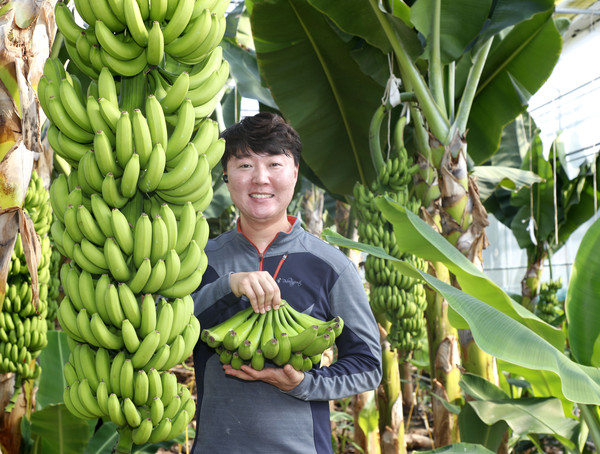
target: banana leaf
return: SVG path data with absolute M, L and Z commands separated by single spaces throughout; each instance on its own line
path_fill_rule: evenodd
M 91 433 L 91 429 L 87 422 L 79 419 L 70 413 L 64 404 L 53 404 L 32 413 L 31 420 L 31 434 L 34 439 L 39 438 L 35 446 L 39 449 L 34 452 L 46 454 L 52 454 L 56 453 L 65 454 L 81 454 L 88 442 Z
M 438 448 L 434 450 L 418 451 L 414 451 L 420 454 L 468 454 L 492 454 L 495 452 L 479 444 L 467 443 L 455 443 L 450 445 L 449 445 Z
M 574 419 L 565 417 L 559 400 L 555 398 L 527 398 L 523 399 L 510 399 L 497 401 L 493 400 L 479 401 L 472 401 L 468 403 L 474 410 L 482 421 L 489 425 L 495 424 L 501 421 L 505 421 L 515 434 L 521 436 L 529 434 L 552 435 L 558 439 L 569 451 L 573 452 L 576 446 L 574 442 L 577 438 L 578 422 Z
M 574 261 L 565 304 L 565 311 L 568 323 L 568 336 L 570 349 L 575 360 L 583 364 L 596 367 L 600 366 L 600 311 L 598 311 L 600 290 L 600 281 L 597 276 L 600 271 L 600 256 L 598 252 L 600 248 L 600 220 L 596 220 L 584 235 Z
M 532 370 L 511 364 L 504 361 L 497 360 L 498 369 L 503 372 L 509 373 L 512 378 L 522 378 L 526 380 L 532 390 L 533 394 L 537 397 L 555 397 L 561 400 L 563 407 L 564 416 L 572 415 L 574 406 L 572 402 L 566 399 L 562 393 L 561 387 L 560 378 L 551 372 L 540 370 Z
M 559 400 L 553 397 L 542 397 L 523 399 L 510 398 L 503 390 L 481 377 L 473 374 L 465 374 L 461 377 L 460 386 L 465 392 L 474 399 L 467 402 L 459 418 L 459 422 L 461 433 L 461 440 L 471 442 L 478 442 L 491 449 L 496 451 L 506 428 L 510 427 L 515 435 L 540 434 L 550 434 L 555 436 L 572 452 L 575 448 L 575 441 L 578 430 L 578 422 L 570 415 L 566 415 L 562 410 Z
M 431 247 L 441 243 L 433 237 L 441 237 L 414 215 L 410 216 L 400 207 L 385 208 L 392 203 L 382 199 L 379 204 L 387 218 L 389 209 L 396 214 L 395 219 L 389 219 L 394 225 L 395 233 L 399 242 L 410 243 L 410 253 L 434 260 L 445 262 L 457 276 L 460 285 L 465 291 L 458 290 L 434 277 L 388 255 L 380 248 L 351 241 L 334 232 L 326 231 L 323 236 L 329 242 L 345 247 L 350 247 L 391 260 L 400 271 L 412 277 L 423 279 L 427 285 L 444 296 L 450 306 L 463 320 L 470 329 L 478 346 L 492 356 L 528 369 L 547 371 L 559 377 L 562 392 L 566 399 L 577 403 L 600 404 L 600 370 L 574 362 L 563 353 L 564 341 L 562 335 L 513 302 L 510 298 L 481 272 L 475 269 L 470 273 L 465 271 L 472 267 L 452 265 L 453 260 L 461 264 L 465 258 L 457 251 L 454 255 Z M 588 267 L 590 281 L 591 270 L 596 271 L 595 267 Z M 428 236 L 432 241 L 423 241 Z M 474 296 L 464 291 L 474 292 Z
M 253 48 L 252 35 L 247 15 L 244 11 L 244 4 L 240 3 L 231 11 L 226 16 L 227 25 L 224 37 L 220 44 L 223 49 L 224 58 L 230 63 L 230 74 L 235 80 L 237 89 L 240 95 L 247 98 L 255 99 L 261 103 L 275 109 L 277 108 L 268 89 L 261 84 L 261 80 L 257 65 L 255 52 Z
M 496 1 L 466 0 L 455 1 L 441 0 L 440 5 L 440 59 L 442 64 L 456 62 L 455 104 L 459 105 L 468 74 L 473 65 L 471 52 L 475 44 L 483 42 L 490 37 L 495 36 L 495 42 L 490 51 L 474 98 L 467 125 L 470 156 L 478 165 L 486 161 L 497 151 L 503 128 L 525 110 L 529 97 L 539 89 L 549 76 L 558 58 L 562 44 L 559 33 L 555 28 L 551 15 L 554 6 L 552 0 L 500 0 Z M 363 38 L 368 44 L 376 47 L 385 53 L 390 52 L 391 42 L 383 36 L 381 26 L 377 24 L 373 7 L 369 11 L 364 0 L 346 0 L 342 2 L 333 2 L 326 0 L 308 0 L 311 4 L 328 16 L 345 33 Z M 387 15 L 394 30 L 394 34 L 413 63 L 420 56 L 428 59 L 433 40 L 431 23 L 433 7 L 430 0 L 418 0 L 410 9 L 413 31 L 394 17 Z M 426 43 L 424 54 L 418 37 Z M 530 71 L 533 61 L 537 71 Z M 426 101 L 419 98 L 421 105 Z
M 370 158 L 368 142 L 368 131 L 372 114 L 381 103 L 384 88 L 362 72 L 351 54 L 358 41 L 335 31 L 326 17 L 308 4 L 306 0 L 253 1 L 251 21 L 259 68 L 264 80 L 280 110 L 300 134 L 303 144 L 303 158 L 325 185 L 326 189 L 335 194 L 351 194 L 355 180 L 369 184 L 375 174 Z
M 512 299 L 497 285 L 444 238 L 417 216 L 409 210 L 405 210 L 394 202 L 388 199 L 380 198 L 377 203 L 385 218 L 394 225 L 394 231 L 399 249 L 405 252 L 419 256 L 431 261 L 443 263 L 456 277 L 458 283 L 463 291 L 487 303 L 530 329 L 558 349 L 563 349 L 565 337 L 562 331 L 546 323 Z
M 39 358 L 41 368 L 43 372 L 40 376 L 39 388 L 37 394 L 37 405 L 42 408 L 54 404 L 63 403 L 63 391 L 67 385 L 63 372 L 64 365 L 68 360 L 70 350 L 67 341 L 67 337 L 65 333 L 61 331 L 52 330 L 47 332 L 47 336 L 48 344 L 42 351 Z

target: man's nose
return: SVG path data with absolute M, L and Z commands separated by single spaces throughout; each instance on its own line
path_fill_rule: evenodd
M 266 182 L 268 179 L 268 170 L 263 166 L 259 166 L 254 167 L 253 178 L 254 182 L 261 182 L 259 183 Z

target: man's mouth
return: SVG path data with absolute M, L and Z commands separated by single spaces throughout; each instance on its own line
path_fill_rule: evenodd
M 265 199 L 274 197 L 274 195 L 272 194 L 250 194 L 251 199 L 252 198 L 261 199 Z

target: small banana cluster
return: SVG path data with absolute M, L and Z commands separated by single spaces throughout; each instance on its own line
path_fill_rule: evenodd
M 168 371 L 146 366 L 140 369 L 136 356 L 130 357 L 122 350 L 114 358 L 109 350 L 102 348 L 95 349 L 84 343 L 75 345 L 63 370 L 67 383 L 63 395 L 66 406 L 74 414 L 83 419 L 103 418 L 111 421 L 118 426 L 129 428 L 134 444 L 152 443 L 171 439 L 181 433 L 195 413 L 195 402 L 188 387 L 178 383 L 175 375 Z
M 20 234 L 18 234 L 11 258 L 5 290 L 5 295 L 0 316 L 0 373 L 14 372 L 23 378 L 37 378 L 41 369 L 35 360 L 47 343 L 47 328 L 46 320 L 49 299 L 55 296 L 58 285 L 53 281 L 50 271 L 53 253 L 50 237 L 47 235 L 52 218 L 48 192 L 44 186 L 42 180 L 34 169 L 25 197 L 23 208 L 34 224 L 37 233 L 40 237 L 41 255 L 38 267 L 38 280 L 39 296 L 37 308 L 32 297 L 31 278 L 26 264 L 23 246 Z
M 59 271 L 63 257 L 54 243 L 51 236 L 50 237 L 52 250 L 51 254 L 49 270 L 50 277 L 50 281 L 48 285 L 48 296 L 47 300 L 48 304 L 46 320 L 48 330 L 52 330 L 55 329 L 55 321 L 57 318 L 58 307 L 61 296 L 61 285 L 59 277 Z
M 561 277 L 557 280 L 549 280 L 551 281 L 541 283 L 539 293 L 537 299 L 537 303 L 535 307 L 535 313 L 543 320 L 549 323 L 551 323 L 559 317 L 564 314 L 564 308 L 562 303 L 558 300 L 557 293 L 563 286 Z
M 65 45 L 69 56 L 84 73 L 96 80 L 102 68 L 107 67 L 115 74 L 128 77 L 141 73 L 152 67 L 163 64 L 167 58 L 189 66 L 203 63 L 212 50 L 220 43 L 225 31 L 226 23 L 224 14 L 229 4 L 229 0 L 115 0 L 76 0 L 75 6 L 79 14 L 87 24 L 85 29 L 76 23 L 73 13 L 65 3 L 58 2 L 55 9 L 56 24 L 65 38 Z
M 391 323 L 387 338 L 392 348 L 396 349 L 406 356 L 422 346 L 425 327 L 424 311 L 427 305 L 425 290 L 421 283 L 399 272 L 390 261 L 370 255 L 365 262 L 365 279 L 371 284 L 369 299 L 374 313 L 383 313 Z M 420 204 L 416 198 L 409 196 L 408 185 L 419 166 L 409 166 L 407 154 L 403 146 L 396 146 L 397 155 L 386 162 L 370 189 L 359 183 L 355 184 L 353 205 L 358 213 L 358 232 L 360 240 L 368 244 L 383 248 L 387 254 L 410 263 L 419 269 L 425 270 L 427 265 L 424 260 L 405 253 L 398 247 L 392 225 L 384 219 L 375 202 L 377 196 L 384 195 L 414 212 L 418 212 Z
M 239 370 L 244 363 L 257 370 L 262 370 L 266 360 L 271 360 L 276 366 L 292 365 L 296 370 L 307 371 L 320 363 L 322 353 L 332 346 L 343 329 L 343 321 L 340 316 L 326 322 L 296 310 L 283 299 L 282 304 L 277 310 L 271 310 L 263 314 L 253 312 L 251 307 L 244 309 L 225 321 L 213 327 L 202 330 L 201 340 L 218 353 L 222 364 L 229 364 L 234 368 Z

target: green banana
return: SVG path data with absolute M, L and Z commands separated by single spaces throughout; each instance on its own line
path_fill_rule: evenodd
M 126 283 L 118 283 L 118 291 L 119 297 L 124 315 L 128 318 L 132 325 L 137 329 L 140 327 L 141 321 L 141 313 L 139 305 L 136 296 Z
M 87 115 L 86 107 L 73 86 L 67 79 L 61 79 L 59 87 L 59 91 L 61 102 L 68 114 L 78 126 L 89 132 L 93 132 L 91 124 Z M 59 8 L 62 10 L 65 8 Z
M 89 3 L 92 9 L 97 20 L 100 18 L 104 21 L 109 29 L 113 32 L 117 33 L 123 31 L 126 27 L 124 23 L 117 17 L 111 9 L 109 3 L 105 0 L 90 0 Z M 89 25 L 93 26 L 94 22 Z
M 160 337 L 160 333 L 156 330 L 149 333 L 141 342 L 138 348 L 134 354 L 131 359 L 132 364 L 135 369 L 140 369 L 144 367 L 152 357 L 156 351 L 159 345 Z
M 143 52 L 136 58 L 129 60 L 121 60 L 114 57 L 101 48 L 100 52 L 102 64 L 110 68 L 111 71 L 116 74 L 127 77 L 132 77 L 144 71 L 147 66 L 146 54 Z
M 192 21 L 183 35 L 175 39 L 165 47 L 165 51 L 173 57 L 184 56 L 193 52 L 199 44 L 205 40 L 209 34 L 211 29 L 211 13 L 209 9 L 204 9 L 199 15 L 199 16 Z
M 153 265 L 160 259 L 164 259 L 169 248 L 169 239 L 167 226 L 161 215 L 157 214 L 152 221 L 152 245 L 150 258 Z
M 290 339 L 291 352 L 301 352 L 310 344 L 315 340 L 318 334 L 318 325 L 313 325 L 310 327 L 305 329 L 299 333 L 294 336 L 290 336 L 289 341 Z
M 187 26 L 192 16 L 194 4 L 194 0 L 179 0 L 171 18 L 163 29 L 163 33 L 165 45 L 167 45 L 181 34 Z
M 152 331 L 156 330 L 156 311 L 154 299 L 151 294 L 146 294 L 142 297 L 141 308 L 141 319 L 139 331 L 139 335 L 142 337 L 146 337 Z
M 108 274 L 104 273 L 98 279 L 96 283 L 95 292 L 96 305 L 100 316 L 103 322 L 107 324 L 111 323 L 110 318 L 108 314 L 107 307 L 105 303 L 105 298 L 107 294 L 108 288 L 111 282 L 110 278 Z
M 111 350 L 120 350 L 124 345 L 122 337 L 115 334 L 109 330 L 98 313 L 93 313 L 91 317 L 90 326 L 91 331 L 98 342 L 104 349 Z M 112 388 L 112 380 L 111 383 L 111 390 Z
M 154 94 L 149 94 L 146 100 L 145 109 L 148 124 L 150 131 L 152 143 L 160 143 L 163 147 L 166 147 L 168 140 L 167 124 L 165 118 L 164 112 L 160 103 Z
M 114 234 L 114 238 L 122 251 L 127 257 L 133 253 L 134 243 L 134 236 L 131 227 L 124 214 L 119 209 L 113 208 L 111 212 L 111 223 Z
M 127 282 L 132 276 L 131 268 L 127 265 L 126 258 L 114 238 L 110 236 L 106 241 L 104 245 L 104 255 L 108 269 L 113 277 L 119 282 Z
M 188 94 L 189 84 L 189 72 L 183 71 L 177 77 L 172 85 L 167 88 L 164 96 L 159 100 L 165 114 L 170 114 L 177 111 Z
M 121 181 L 121 194 L 125 197 L 130 198 L 134 196 L 137 190 L 137 185 L 139 178 L 141 170 L 139 159 L 139 155 L 136 153 L 134 153 L 129 160 L 125 166 L 123 171 L 123 175 Z
M 138 337 L 134 327 L 128 319 L 123 319 L 121 329 L 122 335 L 125 347 L 130 353 L 135 353 L 140 345 L 140 341 Z
M 90 326 L 90 320 L 87 313 L 87 309 L 81 309 L 77 316 L 77 325 L 80 332 L 87 343 L 99 348 L 102 344 L 94 336 Z
M 131 291 L 137 294 L 141 292 L 146 285 L 150 277 L 152 270 L 152 265 L 148 257 L 143 259 L 141 265 L 137 269 L 131 280 L 126 283 L 131 290 Z
M 119 298 L 117 287 L 115 286 L 113 282 L 110 282 L 106 288 L 105 297 L 105 304 L 107 313 L 111 324 L 117 328 L 121 328 L 122 320 L 125 318 Z
M 176 249 L 169 249 L 164 260 L 165 264 L 165 277 L 160 287 L 159 291 L 166 289 L 170 289 L 174 285 L 177 280 L 180 271 L 181 263 L 179 256 L 175 250 Z
M 176 157 L 185 147 L 189 143 L 194 131 L 195 120 L 194 107 L 190 99 L 185 99 L 181 105 L 177 113 L 177 123 L 168 139 L 167 145 L 165 151 L 166 160 L 168 161 Z
M 104 416 L 109 416 L 108 407 L 108 387 L 105 381 L 101 381 L 98 386 L 96 393 L 96 399 L 99 406 Z
M 240 325 L 237 328 L 229 330 L 223 338 L 223 346 L 227 349 L 235 352 L 238 348 L 249 335 L 259 315 L 258 313 L 254 313 Z
M 129 199 L 121 194 L 120 189 L 120 185 L 112 172 L 109 172 L 105 177 L 102 184 L 102 197 L 110 207 L 119 209 L 125 206 Z
M 112 229 L 111 216 L 111 209 L 108 205 L 104 200 L 101 195 L 97 194 L 92 194 L 90 198 L 91 200 L 91 205 L 92 213 L 98 225 L 105 237 L 111 237 L 115 235 Z
M 166 343 L 169 338 L 170 334 L 173 324 L 173 309 L 171 303 L 170 303 L 163 299 L 159 304 L 157 311 L 157 325 L 156 329 L 160 332 L 160 337 L 158 346 L 161 346 Z
M 103 131 L 109 140 L 111 146 L 115 146 L 116 140 L 116 136 L 112 131 L 109 125 L 104 118 L 101 112 L 100 105 L 97 100 L 97 98 L 90 94 L 87 98 L 86 108 L 89 120 L 91 124 L 94 131 Z
M 97 417 L 101 417 L 105 415 L 104 414 L 97 402 L 96 396 L 93 394 L 87 379 L 82 379 L 79 383 L 77 388 L 79 400 L 86 409 L 92 414 Z
M 84 29 L 79 26 L 76 22 L 72 12 L 65 3 L 56 3 L 54 10 L 56 24 L 61 33 L 64 35 L 65 39 L 72 43 L 76 42 L 79 35 Z
M 123 9 L 127 27 L 134 41 L 144 49 L 148 43 L 148 31 L 143 20 L 140 9 L 136 0 L 123 0 Z
M 137 57 L 145 50 L 134 41 L 126 42 L 123 40 L 118 38 L 107 26 L 103 21 L 99 19 L 96 22 L 94 30 L 96 38 L 103 49 L 115 58 L 122 60 L 129 60 Z
M 77 220 L 80 230 L 86 239 L 99 246 L 104 244 L 106 237 L 100 228 L 98 224 L 88 209 L 83 205 L 79 205 L 77 208 Z
M 135 444 L 140 445 L 147 443 L 151 436 L 153 427 L 153 423 L 151 418 L 147 418 L 142 421 L 138 427 L 132 430 L 132 440 Z
M 235 329 L 245 321 L 246 321 L 253 311 L 252 307 L 247 307 L 228 319 L 212 327 L 204 329 L 202 332 L 202 338 L 210 347 L 215 348 L 223 343 L 223 339 L 228 332 Z
M 262 350 L 263 349 L 257 348 L 254 353 L 251 359 L 251 363 L 250 364 L 253 369 L 257 370 L 261 370 L 264 368 L 265 358 L 265 357 Z
M 167 4 L 168 4 L 167 0 L 156 0 L 150 3 L 149 16 L 150 20 L 153 21 L 163 22 L 165 20 L 167 11 Z
M 79 243 L 75 243 L 73 247 L 73 259 L 81 269 L 85 270 L 93 274 L 102 274 L 106 272 L 106 268 L 104 268 L 91 261 L 88 257 L 83 251 L 81 246 Z M 91 243 L 84 239 L 83 241 L 89 250 L 88 252 L 93 254 L 96 258 L 100 258 L 98 254 L 96 254 L 97 250 Z M 64 238 L 68 235 L 63 235 L 63 242 Z
M 195 146 L 191 141 L 185 147 L 178 157 L 181 157 L 178 163 L 169 169 L 169 163 L 167 160 L 167 167 L 168 171 L 164 172 L 157 186 L 157 189 L 162 190 L 168 190 L 176 187 L 187 181 L 192 175 L 197 167 L 199 156 Z
M 150 257 L 152 246 L 152 222 L 146 213 L 142 213 L 136 223 L 134 230 L 134 239 L 133 262 L 136 267 L 140 267 L 143 260 Z
M 116 425 L 120 427 L 126 425 L 127 423 L 120 400 L 115 392 L 114 392 L 109 395 L 108 402 L 108 412 L 110 420 Z
M 138 184 L 139 189 L 147 193 L 154 191 L 158 186 L 165 169 L 166 163 L 166 156 L 164 148 L 160 143 L 156 143 L 153 147 L 147 162 L 147 166 L 141 174 Z M 141 161 L 141 155 L 140 157 L 140 163 Z
M 119 351 L 114 357 L 111 365 L 110 372 L 110 388 L 114 394 L 121 395 L 120 380 L 121 372 L 126 356 L 125 351 Z M 110 400 L 110 394 L 109 397 Z
M 99 104 L 101 113 L 105 120 L 109 126 L 112 132 L 116 134 L 116 126 L 119 119 L 120 119 L 121 113 L 119 106 L 114 104 L 105 98 L 100 97 L 97 99 Z
M 206 255 L 203 250 L 201 254 L 202 262 L 188 277 L 179 280 L 169 288 L 162 288 L 161 293 L 164 297 L 173 298 L 182 297 L 190 294 L 198 288 L 202 280 L 202 278 L 208 262 Z
M 178 229 L 177 225 L 178 221 L 174 213 L 169 205 L 165 203 L 160 205 L 159 214 L 164 222 L 167 230 L 168 244 L 168 249 L 174 249 L 177 242 Z
M 122 398 L 132 399 L 134 394 L 134 372 L 133 359 L 128 358 L 126 357 L 123 362 L 123 363 L 119 377 L 120 394 Z
M 141 415 L 139 411 L 133 402 L 128 396 L 123 399 L 123 414 L 125 415 L 125 419 L 130 427 L 134 429 L 141 425 L 142 420 Z
M 111 359 L 108 350 L 104 348 L 100 348 L 96 351 L 95 360 L 95 370 L 98 377 L 100 383 L 105 383 L 107 388 L 107 392 L 110 393 L 110 363 Z
M 123 168 L 125 168 L 134 152 L 133 131 L 131 118 L 128 111 L 122 111 L 119 119 L 116 124 L 115 141 L 115 149 L 116 159 L 119 165 Z
M 267 316 L 263 314 L 258 315 L 252 328 L 247 337 L 238 347 L 238 353 L 240 357 L 244 360 L 251 360 L 257 348 L 260 346 L 263 329 Z
M 321 353 L 325 351 L 329 347 L 330 341 L 330 336 L 327 334 L 323 334 L 318 336 L 301 352 L 306 356 L 310 357 Z

